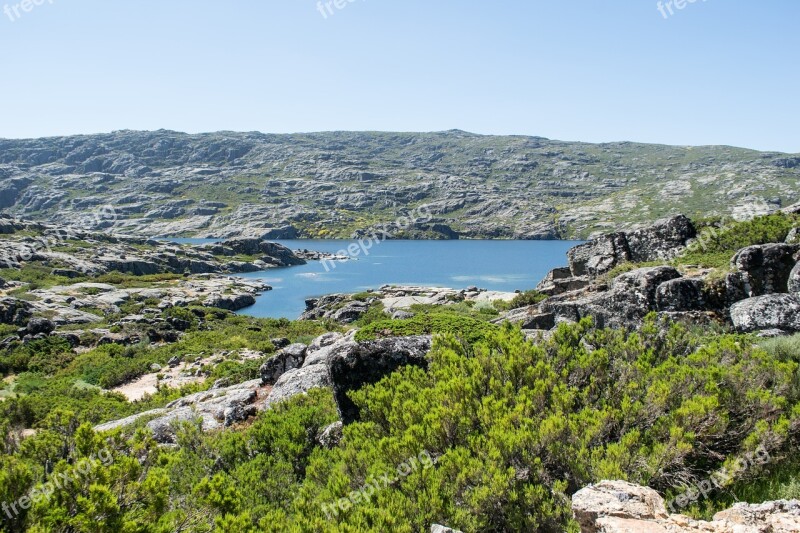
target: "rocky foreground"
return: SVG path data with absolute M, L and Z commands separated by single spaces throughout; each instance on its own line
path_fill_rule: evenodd
M 711 521 L 694 520 L 684 515 L 668 514 L 663 498 L 654 490 L 621 481 L 605 481 L 578 491 L 572 498 L 573 511 L 583 533 L 791 533 L 800 531 L 800 500 L 769 502 L 755 505 L 742 503 L 716 514 Z
M 196 385 L 203 389 L 126 417 L 96 425 L 95 430 L 131 433 L 145 425 L 158 445 L 178 447 L 181 424 L 192 421 L 206 433 L 249 424 L 258 413 L 316 389 L 330 389 L 340 419 L 312 435 L 318 446 L 332 448 L 343 438 L 343 428 L 362 416 L 349 394 L 408 366 L 428 369 L 432 335 L 397 334 L 380 326 L 382 319 L 409 323 L 426 308 L 458 305 L 473 310 L 491 308 L 495 324 L 516 323 L 533 338 L 548 336 L 562 323 L 573 323 L 590 316 L 601 326 L 636 330 L 650 314 L 695 325 L 714 325 L 763 336 L 777 336 L 800 332 L 800 245 L 795 243 L 800 228 L 795 228 L 784 241 L 759 244 L 736 250 L 725 269 L 703 267 L 681 260 L 687 251 L 703 245 L 705 237 L 690 219 L 680 214 L 639 230 L 604 235 L 570 250 L 566 267 L 552 271 L 531 294 L 491 292 L 474 287 L 460 289 L 385 286 L 369 293 L 332 295 L 309 300 L 301 322 L 320 321 L 336 330 L 299 342 L 273 337 L 262 351 L 238 350 L 221 353 L 183 353 L 110 391 L 136 402 L 167 388 Z M 0 323 L 19 328 L 0 342 L 2 349 L 57 337 L 67 340 L 76 353 L 108 344 L 128 346 L 144 343 L 167 345 L 177 342 L 192 325 L 203 328 L 209 313 L 240 309 L 269 287 L 237 278 L 234 274 L 264 268 L 296 265 L 317 257 L 313 252 L 296 253 L 260 238 L 236 238 L 215 245 L 193 246 L 89 232 L 65 233 L 63 228 L 1 217 L 3 269 L 18 279 L 0 279 Z M 740 504 L 706 522 L 667 512 L 662 497 L 654 490 L 618 481 L 606 481 L 574 493 L 573 512 L 583 532 L 769 532 L 800 531 L 800 501 L 784 501 L 753 505 Z M 205 381 L 213 368 L 232 361 L 258 364 L 258 379 Z M 372 340 L 359 340 L 358 320 L 377 314 L 377 323 Z M 451 531 L 443 526 L 433 526 L 432 531 Z M 97 327 L 109 315 L 115 318 Z

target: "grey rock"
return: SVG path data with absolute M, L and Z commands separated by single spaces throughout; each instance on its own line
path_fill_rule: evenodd
M 272 338 L 274 339 L 270 339 L 270 343 L 277 349 L 281 349 L 286 347 L 290 345 L 291 341 L 287 338 Z
M 732 260 L 732 266 L 742 273 L 741 279 L 742 289 L 748 296 L 758 296 L 767 294 L 787 292 L 790 275 L 797 262 L 794 255 L 800 250 L 800 246 L 784 244 L 766 244 L 747 247 L 739 251 Z
M 690 220 L 682 215 L 660 220 L 648 228 L 628 233 L 620 232 L 604 235 L 568 251 L 569 266 L 573 277 L 585 276 L 596 277 L 606 273 L 624 262 L 646 262 L 672 258 L 683 249 L 690 240 L 696 236 L 696 230 Z
M 266 405 L 270 405 L 287 400 L 297 395 L 306 393 L 312 389 L 330 387 L 331 383 L 326 365 L 313 365 L 291 370 L 282 375 L 275 384 L 266 401 Z
M 307 347 L 305 344 L 297 343 L 284 348 L 280 350 L 266 361 L 261 367 L 259 371 L 263 385 L 274 385 L 282 375 L 289 371 L 302 366 L 304 361 Z
M 253 305 L 257 302 L 254 296 L 250 294 L 217 294 L 208 297 L 203 303 L 206 307 L 214 307 L 231 311 L 237 311 Z
M 411 365 L 427 368 L 427 354 L 431 346 L 431 336 L 417 336 L 380 339 L 376 341 L 354 343 L 346 349 L 332 355 L 329 360 L 330 380 L 333 386 L 334 394 L 341 420 L 346 424 L 358 420 L 359 415 L 358 408 L 348 396 L 348 392 L 359 389 L 365 385 L 375 383 L 401 367 Z
M 731 319 L 736 329 L 741 332 L 752 332 L 762 330 L 778 329 L 793 332 L 800 332 L 800 296 L 785 294 L 769 294 L 751 298 L 738 302 L 731 307 L 730 312 Z
M 34 317 L 29 320 L 25 328 L 20 333 L 21 336 L 28 335 L 37 335 L 41 334 L 48 335 L 55 330 L 56 326 L 50 319 Z
M 431 525 L 431 533 L 462 533 L 462 532 L 448 527 L 436 524 Z
M 0 298 L 0 323 L 5 324 L 21 326 L 25 325 L 32 313 L 32 307 L 30 303 L 26 301 L 12 298 Z
M 322 430 L 317 440 L 322 447 L 329 449 L 336 447 L 341 441 L 343 437 L 343 425 L 341 421 L 338 421 L 331 424 Z
M 674 312 L 693 311 L 703 310 L 707 308 L 707 299 L 704 292 L 704 283 L 702 279 L 688 278 L 681 278 L 667 281 L 658 286 L 656 297 L 658 311 Z
M 800 262 L 794 266 L 789 275 L 789 279 L 787 284 L 788 292 L 795 294 L 800 294 Z

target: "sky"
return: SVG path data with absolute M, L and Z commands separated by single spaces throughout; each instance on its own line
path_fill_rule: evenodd
M 430 131 L 458 129 L 485 134 L 518 134 L 587 142 L 630 141 L 684 145 L 718 144 L 800 153 L 800 71 L 798 67 L 800 4 L 797 0 L 671 0 L 661 13 L 655 0 L 338 0 L 327 8 L 316 0 L 0 0 L 0 51 L 0 137 L 21 138 L 115 131 L 169 129 L 193 133 L 224 130 L 280 133 L 341 130 Z

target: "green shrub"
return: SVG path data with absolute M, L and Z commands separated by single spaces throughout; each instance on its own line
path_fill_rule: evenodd
M 380 337 L 395 336 L 406 336 L 448 333 L 454 335 L 466 342 L 474 342 L 482 338 L 488 333 L 496 329 L 494 325 L 470 317 L 448 312 L 446 307 L 441 312 L 433 313 L 420 313 L 409 319 L 395 320 L 381 320 L 371 323 L 357 332 L 355 337 L 356 341 L 374 340 Z

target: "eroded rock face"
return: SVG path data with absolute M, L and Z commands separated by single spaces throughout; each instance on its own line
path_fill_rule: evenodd
M 359 416 L 358 408 L 346 394 L 351 391 L 359 389 L 365 385 L 376 383 L 389 374 L 402 367 L 412 365 L 427 368 L 427 354 L 431 347 L 431 336 L 414 336 L 382 339 L 375 341 L 350 344 L 349 348 L 332 355 L 328 363 L 331 381 L 337 405 L 342 421 L 347 424 L 357 420 Z
M 245 420 L 257 412 L 256 403 L 261 380 L 254 380 L 229 387 L 215 389 L 193 394 L 171 402 L 166 407 L 145 412 L 95 427 L 95 431 L 106 431 L 128 426 L 141 419 L 152 418 L 147 424 L 157 442 L 165 444 L 175 444 L 176 431 L 180 424 L 186 422 L 199 421 L 202 431 L 210 431 L 223 428 Z
M 732 260 L 732 266 L 741 274 L 738 278 L 741 291 L 749 297 L 788 292 L 790 276 L 797 263 L 795 256 L 800 248 L 796 245 L 774 243 L 747 247 L 739 251 Z
M 704 292 L 704 283 L 701 279 L 689 278 L 680 278 L 665 282 L 658 286 L 656 295 L 657 303 L 657 307 L 660 311 L 673 312 L 681 312 L 702 310 L 706 308 L 708 304 L 706 296 Z
M 292 344 L 280 350 L 263 364 L 260 369 L 260 376 L 264 385 L 274 385 L 282 375 L 289 371 L 302 366 L 305 357 L 307 346 L 298 342 L 297 344 Z
M 0 298 L 0 323 L 21 326 L 25 324 L 31 315 L 32 305 L 25 301 L 12 298 Z
M 731 307 L 730 312 L 731 319 L 736 329 L 741 332 L 750 332 L 762 330 L 780 330 L 788 332 L 800 332 L 800 296 L 787 294 L 770 294 L 751 298 L 738 302 Z
M 615 267 L 625 262 L 646 262 L 672 258 L 685 247 L 688 241 L 696 236 L 696 230 L 691 220 L 681 214 L 674 217 L 660 220 L 648 228 L 628 233 L 621 232 L 604 235 L 584 244 L 574 248 L 568 252 L 569 266 L 573 276 L 586 276 L 595 277 L 610 271 Z
M 609 290 L 602 292 L 581 292 L 554 297 L 544 302 L 540 307 L 541 312 L 555 315 L 556 322 L 576 322 L 585 317 L 593 316 L 600 327 L 636 327 L 647 314 L 657 309 L 657 291 L 662 284 L 681 277 L 679 272 L 674 267 L 660 266 L 637 269 L 621 275 L 614 279 Z
M 682 515 L 668 515 L 663 499 L 655 490 L 622 481 L 603 481 L 579 491 L 573 495 L 572 506 L 575 518 L 583 533 L 786 533 L 800 531 L 800 501 L 778 501 L 755 505 L 740 503 L 728 510 L 716 514 L 711 522 L 694 520 Z

